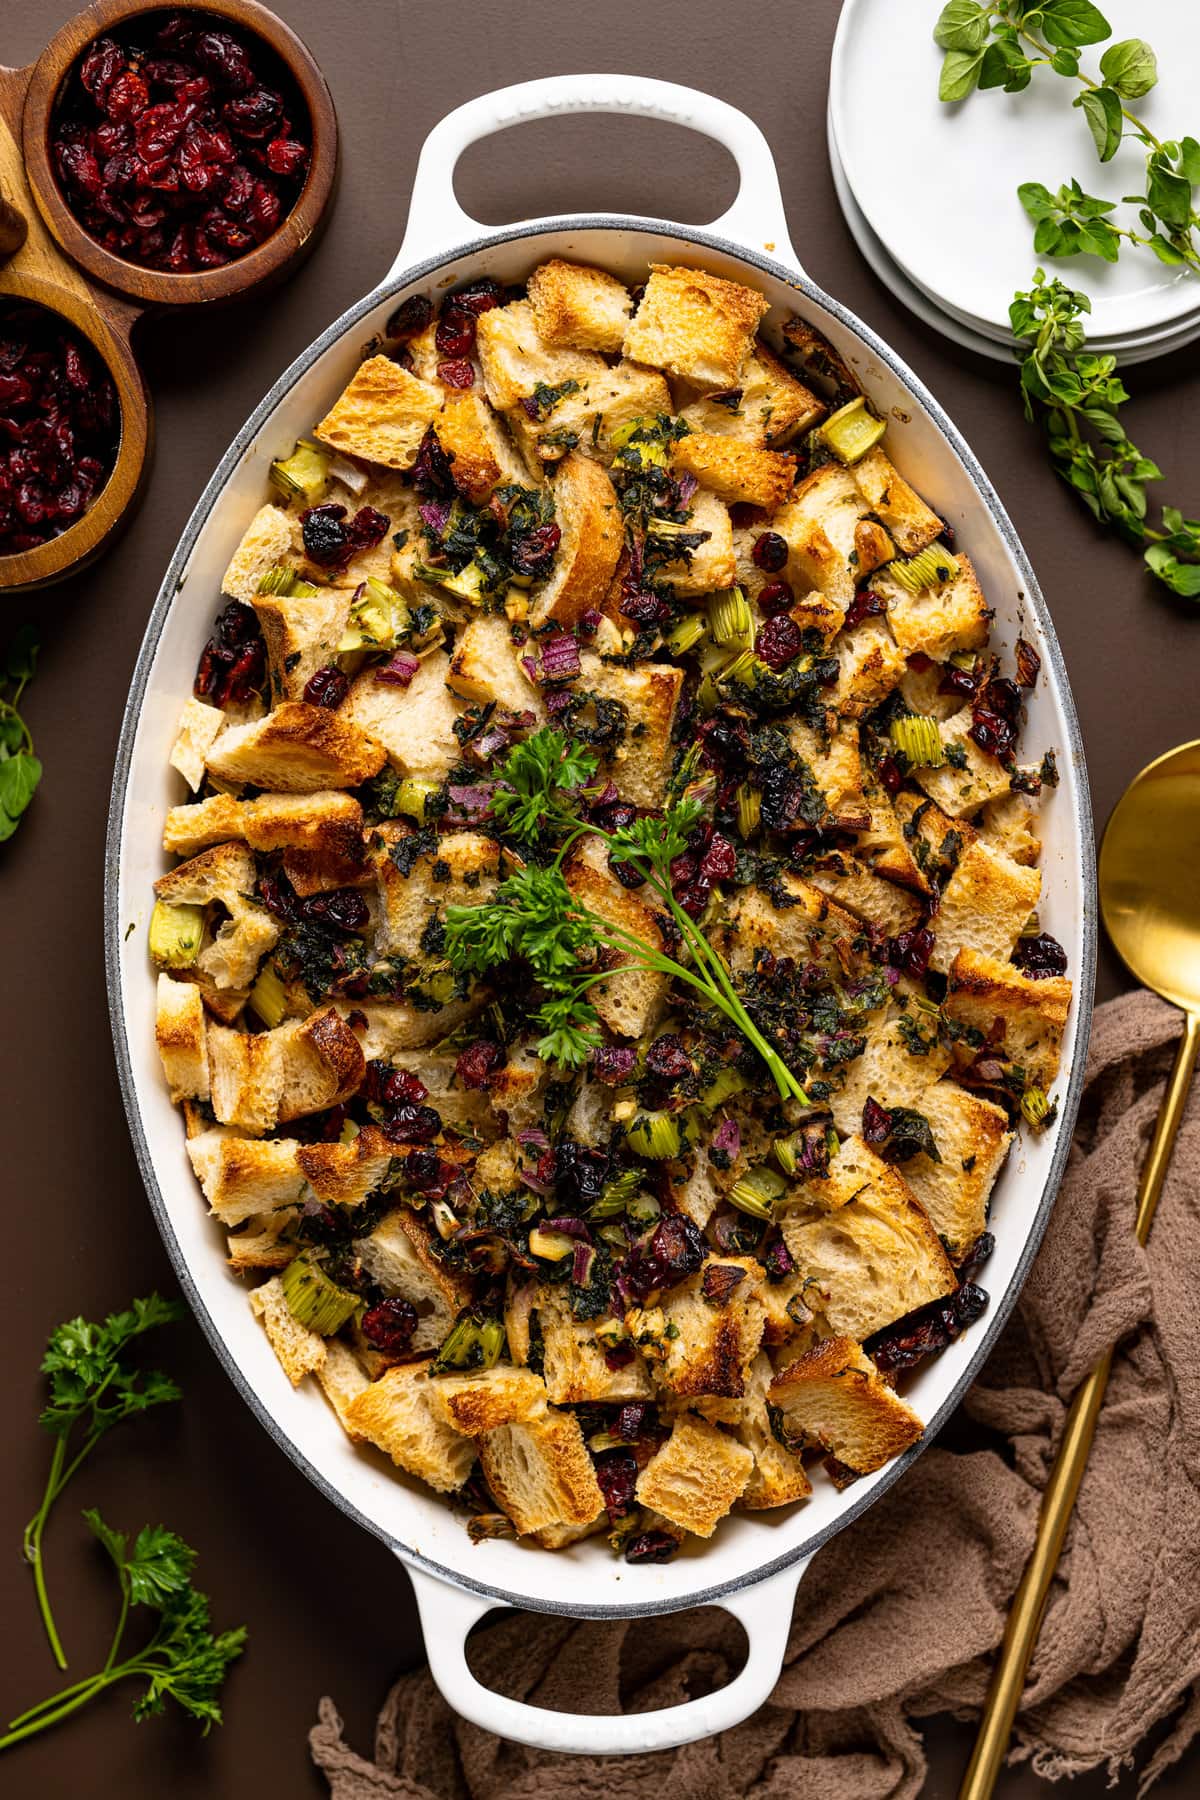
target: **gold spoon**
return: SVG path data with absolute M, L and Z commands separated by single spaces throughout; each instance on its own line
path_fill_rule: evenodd
M 1138 1243 L 1146 1243 L 1188 1096 L 1200 1046 L 1200 741 L 1178 747 L 1148 765 L 1133 781 L 1111 814 L 1098 858 L 1101 915 L 1113 945 L 1139 982 L 1184 1010 L 1184 1029 L 1140 1179 L 1135 1226 Z M 1059 1451 L 1043 1497 L 1036 1542 L 1014 1601 L 959 1800 L 989 1800 L 1001 1770 L 1048 1595 L 1092 1443 L 1113 1360 L 1110 1350 L 1079 1387 L 1068 1413 Z

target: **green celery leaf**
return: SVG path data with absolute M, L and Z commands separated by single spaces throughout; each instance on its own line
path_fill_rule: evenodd
M 1141 97 L 1154 87 L 1158 78 L 1155 52 L 1144 40 L 1133 38 L 1115 43 L 1106 48 L 1100 60 L 1100 70 L 1105 80 L 1123 98 L 1132 99 Z

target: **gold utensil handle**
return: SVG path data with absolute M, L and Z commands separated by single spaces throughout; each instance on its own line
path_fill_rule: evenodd
M 1036 1543 L 1014 1599 L 972 1756 L 959 1792 L 959 1800 L 990 1800 L 1006 1754 L 1032 1653 L 1036 1643 L 1047 1598 L 1086 1465 L 1113 1360 L 1110 1350 L 1078 1389 L 1068 1413 L 1059 1451 L 1042 1500 Z M 1138 1242 L 1146 1243 L 1190 1089 L 1200 1043 L 1200 1015 L 1189 1012 L 1140 1179 L 1135 1229 Z

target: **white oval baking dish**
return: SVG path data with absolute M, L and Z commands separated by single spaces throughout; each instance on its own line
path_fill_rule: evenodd
M 106 965 L 117 1058 L 132 1136 L 153 1209 L 185 1293 L 234 1383 L 276 1441 L 335 1504 L 393 1547 L 416 1588 L 433 1677 L 460 1714 L 503 1736 L 541 1747 L 581 1753 L 647 1752 L 685 1742 L 735 1725 L 765 1701 L 781 1669 L 796 1586 L 812 1554 L 900 1477 L 973 1380 L 1013 1304 L 1036 1250 L 1066 1158 L 1081 1087 L 1094 975 L 1096 918 L 1092 827 L 1080 736 L 1060 649 L 1029 562 L 986 475 L 931 393 L 873 332 L 807 279 L 789 242 L 773 155 L 757 126 L 722 100 L 646 78 L 588 75 L 531 82 L 480 98 L 451 113 L 429 135 L 418 162 L 405 241 L 381 285 L 337 320 L 276 382 L 223 457 L 187 525 L 158 594 L 133 678 L 117 758 L 107 846 Z M 1058 750 L 1062 783 L 1044 809 L 1044 922 L 1067 948 L 1076 988 L 1054 1126 L 1017 1144 L 994 1198 L 995 1251 L 984 1278 L 992 1299 L 986 1318 L 920 1372 L 910 1394 L 929 1429 L 908 1454 L 841 1493 L 821 1482 L 808 1502 L 781 1512 L 729 1517 L 712 1540 L 661 1566 L 628 1568 L 599 1539 L 553 1555 L 506 1540 L 470 1545 L 461 1519 L 439 1499 L 348 1440 L 314 1385 L 291 1389 L 225 1262 L 222 1235 L 208 1222 L 185 1150 L 181 1119 L 169 1102 L 154 1042 L 154 982 L 144 940 L 166 809 L 182 797 L 166 758 L 215 611 L 223 568 L 264 492 L 268 461 L 312 425 L 356 369 L 362 349 L 402 297 L 484 273 L 515 282 L 552 254 L 597 263 L 637 282 L 650 262 L 693 262 L 762 288 L 773 305 L 766 331 L 796 311 L 818 327 L 855 368 L 889 427 L 888 452 L 970 551 L 995 614 L 994 644 L 1010 655 L 1019 632 L 1040 650 L 1043 671 L 1029 704 L 1028 751 Z M 704 230 L 645 218 L 602 215 L 544 218 L 493 231 L 466 217 L 453 195 L 453 168 L 468 143 L 531 118 L 583 111 L 629 113 L 671 121 L 708 134 L 732 151 L 741 179 L 732 208 Z M 484 1690 L 467 1669 L 464 1642 L 471 1625 L 496 1605 L 596 1618 L 642 1616 L 717 1603 L 741 1619 L 750 1642 L 747 1666 L 724 1690 L 668 1710 L 618 1717 L 549 1713 Z

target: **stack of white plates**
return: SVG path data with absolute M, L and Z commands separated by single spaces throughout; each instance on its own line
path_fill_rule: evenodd
M 1008 306 L 1015 291 L 1029 289 L 1036 266 L 1092 296 L 1089 343 L 1129 364 L 1176 349 L 1200 336 L 1200 278 L 1184 268 L 1164 266 L 1149 250 L 1126 247 L 1115 265 L 1090 256 L 1042 259 L 1033 250 L 1033 226 L 1016 195 L 1019 184 L 1037 180 L 1052 190 L 1074 176 L 1087 193 L 1116 198 L 1144 188 L 1144 152 L 1135 139 L 1124 142 L 1111 162 L 1100 166 L 1082 110 L 1070 106 L 1079 86 L 1041 68 L 1023 93 L 977 92 L 953 106 L 936 98 L 942 53 L 931 38 L 941 0 L 845 0 L 832 54 L 827 131 L 833 176 L 847 224 L 868 262 L 889 288 L 920 318 L 958 343 L 1001 361 L 1011 359 Z M 1143 36 L 1158 54 L 1159 83 L 1132 107 L 1163 140 L 1186 132 L 1200 80 L 1200 43 L 1192 0 L 1112 0 L 1105 7 L 1115 39 Z M 1119 205 L 1112 222 L 1139 229 L 1136 206 Z M 1082 68 L 1097 79 L 1101 45 L 1083 51 Z

